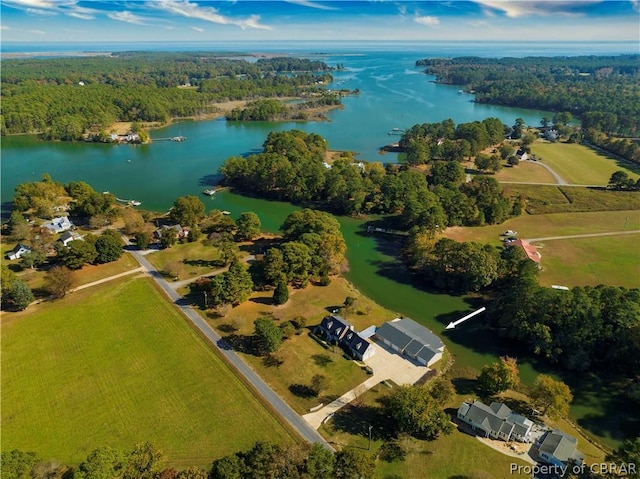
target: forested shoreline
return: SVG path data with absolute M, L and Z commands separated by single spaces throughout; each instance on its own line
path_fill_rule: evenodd
M 92 132 L 100 138 L 109 137 L 107 128 L 115 122 L 166 123 L 172 119 L 208 115 L 218 112 L 217 103 L 235 100 L 255 100 L 265 98 L 301 97 L 313 101 L 325 94 L 324 85 L 332 81 L 331 68 L 323 62 L 289 57 L 261 58 L 254 62 L 230 56 L 226 57 L 209 53 L 156 53 L 129 52 L 112 54 L 108 57 L 2 60 L 2 113 L 0 129 L 2 135 L 13 134 L 37 133 L 50 140 L 82 140 L 85 133 Z
M 596 128 L 606 132 L 629 136 L 636 136 L 640 122 L 640 65 L 640 55 L 609 56 L 495 58 L 463 57 L 448 59 L 424 59 L 416 61 L 416 66 L 426 66 L 425 72 L 436 76 L 438 82 L 465 86 L 467 90 L 474 93 L 477 102 L 519 107 L 549 110 L 558 112 L 567 111 L 581 118 L 583 128 Z M 602 123 L 603 115 L 607 120 Z

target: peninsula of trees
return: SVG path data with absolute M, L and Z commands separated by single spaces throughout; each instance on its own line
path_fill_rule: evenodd
M 640 163 L 640 146 L 633 139 L 637 137 L 640 126 L 640 54 L 612 56 L 493 58 L 465 57 L 448 59 L 432 58 L 418 60 L 415 65 L 426 67 L 425 72 L 436 76 L 437 82 L 464 86 L 467 91 L 474 93 L 476 102 L 553 111 L 566 114 L 570 123 L 572 117 L 580 118 L 583 136 L 586 141 L 635 163 Z
M 330 163 L 326 162 L 327 142 L 321 136 L 293 130 L 285 132 L 271 132 L 263 145 L 263 152 L 245 157 L 230 157 L 220 169 L 226 184 L 244 192 L 305 205 L 317 205 L 336 214 L 355 215 L 373 213 L 398 215 L 399 228 L 407 230 L 415 226 L 435 230 L 455 225 L 476 225 L 500 223 L 521 211 L 520 201 L 507 198 L 496 180 L 490 177 L 479 176 L 466 184 L 464 169 L 457 157 L 432 162 L 429 172 L 405 165 L 356 162 L 351 153 L 345 152 Z M 503 139 L 503 127 L 499 122 L 500 138 Z
M 2 134 L 39 133 L 46 139 L 59 140 L 81 140 L 85 133 L 92 133 L 91 137 L 99 141 L 109 137 L 107 128 L 117 121 L 164 124 L 172 119 L 207 115 L 217 112 L 216 103 L 233 100 L 255 100 L 265 98 L 305 98 L 312 101 L 324 96 L 326 92 L 324 85 L 332 81 L 331 68 L 323 62 L 290 57 L 261 58 L 254 62 L 232 56 L 200 52 L 188 53 L 158 53 L 129 52 L 113 54 L 107 57 L 2 60 L 2 113 L 0 129 Z

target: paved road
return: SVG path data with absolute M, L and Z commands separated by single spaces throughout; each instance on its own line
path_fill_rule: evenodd
M 530 242 L 536 242 L 552 240 L 572 239 L 581 238 L 599 237 L 606 236 L 611 236 L 631 234 L 639 234 L 640 230 L 628 230 L 630 231 L 607 232 L 602 233 L 582 234 L 575 235 L 557 236 L 525 239 Z
M 183 302 L 181 297 L 175 290 L 140 252 L 132 250 L 130 252 L 148 274 L 152 276 L 165 293 L 184 313 L 190 321 L 194 324 L 234 367 L 244 377 L 253 385 L 256 390 L 299 435 L 311 443 L 317 442 L 329 449 L 334 450 L 321 436 L 259 377 L 254 370 L 250 368 L 244 360 L 240 358 L 220 336 L 206 323 L 203 318 L 188 305 Z

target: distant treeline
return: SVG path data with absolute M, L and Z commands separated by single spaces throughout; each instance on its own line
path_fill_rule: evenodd
M 231 157 L 220 168 L 225 183 L 239 190 L 263 197 L 289 201 L 299 204 L 321 207 L 334 213 L 350 215 L 373 213 L 399 215 L 400 228 L 407 230 L 415 226 L 435 230 L 454 225 L 476 225 L 501 223 L 510 216 L 520 214 L 522 205 L 519 199 L 513 201 L 503 195 L 501 185 L 492 177 L 477 177 L 466 184 L 464 169 L 459 161 L 433 161 L 429 173 L 403 165 L 357 162 L 347 151 L 330 163 L 324 161 L 328 143 L 320 135 L 294 130 L 286 132 L 271 132 L 263 146 L 263 152 L 245 157 Z
M 330 93 L 324 93 L 324 94 L 301 103 L 290 104 L 290 105 L 275 99 L 263 99 L 250 102 L 243 108 L 235 108 L 225 116 L 228 121 L 268 121 L 290 119 L 294 120 L 307 118 L 306 110 L 321 107 L 335 105 L 341 105 L 342 103 L 338 95 Z
M 255 99 L 268 97 L 305 96 L 325 91 L 320 82 L 331 82 L 330 67 L 321 62 L 295 58 L 271 58 L 253 62 L 232 58 L 222 58 L 203 53 L 124 53 L 107 57 L 3 60 L 1 76 L 2 86 L 2 114 L 0 128 L 2 134 L 39 133 L 50 139 L 78 140 L 88 130 L 99 131 L 118 121 L 153 122 L 163 123 L 177 117 L 186 117 L 216 112 L 215 103 L 228 100 Z M 300 74 L 279 73 L 295 71 Z
M 449 59 L 424 59 L 417 61 L 415 65 L 427 67 L 425 72 L 436 76 L 438 82 L 465 86 L 474 92 L 478 102 L 556 111 L 567 111 L 581 118 L 585 128 L 597 128 L 609 133 L 636 136 L 640 122 L 640 55 L 608 56 L 493 58 L 465 57 Z M 606 113 L 606 123 L 602 124 L 601 119 Z

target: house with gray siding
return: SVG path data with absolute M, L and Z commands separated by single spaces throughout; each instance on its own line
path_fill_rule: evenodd
M 423 326 L 409 318 L 398 318 L 394 320 L 386 323 L 376 329 L 375 336 L 376 338 L 391 349 L 409 357 L 424 365 L 429 366 L 441 359 L 445 347 L 441 340 L 429 330 Z
M 533 422 L 525 417 L 513 412 L 509 407 L 502 403 L 497 402 L 493 402 L 488 406 L 478 400 L 471 403 L 463 402 L 457 413 L 457 418 L 461 421 L 467 424 L 477 433 L 482 436 L 507 441 L 515 440 L 521 442 L 531 442 L 530 434 L 533 426 Z

